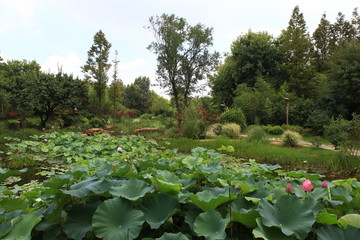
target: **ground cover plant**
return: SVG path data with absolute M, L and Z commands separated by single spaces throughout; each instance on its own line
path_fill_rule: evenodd
M 7 145 L 7 155 L 27 154 L 35 157 L 34 161 L 48 161 L 59 166 L 38 173 L 49 177 L 43 182 L 35 182 L 19 186 L 0 186 L 0 239 L 7 239 L 256 239 L 292 239 L 347 240 L 358 239 L 360 229 L 360 183 L 355 179 L 324 181 L 322 175 L 308 173 L 302 170 L 285 172 L 279 165 L 258 164 L 255 160 L 243 162 L 215 151 L 199 147 L 192 150 L 190 154 L 177 154 L 176 150 L 160 148 L 156 142 L 146 140 L 140 136 L 113 137 L 100 135 L 87 137 L 74 133 L 51 133 L 23 141 L 12 139 L 13 143 Z M 25 170 L 20 171 L 0 169 L 0 182 L 13 175 L 18 175 Z M 231 151 L 231 148 L 223 146 L 224 150 Z

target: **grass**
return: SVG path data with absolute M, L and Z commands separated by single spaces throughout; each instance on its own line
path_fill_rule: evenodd
M 224 145 L 230 145 L 234 147 L 235 151 L 228 154 L 236 158 L 250 159 L 254 159 L 258 162 L 270 164 L 279 164 L 286 168 L 294 169 L 299 168 L 312 171 L 325 171 L 329 172 L 343 170 L 352 170 L 360 166 L 360 157 L 344 159 L 340 153 L 334 151 L 312 147 L 307 147 L 289 148 L 271 145 L 267 142 L 250 142 L 243 140 L 231 140 L 223 138 L 218 138 L 211 141 L 199 141 L 183 138 L 182 138 L 163 141 L 159 141 L 159 144 L 167 148 L 176 148 L 183 153 L 190 153 L 192 149 L 198 146 L 210 149 L 217 149 Z M 169 142 L 168 146 L 165 142 Z

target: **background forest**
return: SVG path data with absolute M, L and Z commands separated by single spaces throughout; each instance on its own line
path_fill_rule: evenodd
M 60 65 L 58 74 L 42 72 L 38 63 L 34 60 L 13 60 L 0 63 L 0 118 L 6 121 L 7 128 L 32 127 L 50 128 L 78 127 L 103 127 L 107 124 L 121 123 L 121 120 L 146 114 L 144 118 L 159 116 L 167 129 L 174 127 L 171 132 L 181 134 L 190 126 L 205 129 L 205 124 L 217 122 L 217 117 L 226 111 L 238 111 L 243 118 L 241 125 L 281 125 L 285 123 L 285 109 L 288 104 L 290 124 L 310 128 L 315 135 L 323 135 L 326 127 L 333 120 L 341 118 L 350 120 L 360 112 L 360 16 L 355 8 L 351 18 L 347 19 L 343 13 L 339 13 L 335 21 L 331 22 L 323 15 L 317 28 L 312 34 L 307 31 L 306 23 L 298 6 L 293 11 L 287 28 L 277 38 L 265 32 L 249 32 L 242 34 L 232 43 L 230 51 L 221 63 L 219 53 L 211 52 L 212 40 L 212 29 L 200 24 L 191 27 L 185 19 L 166 14 L 150 18 L 148 29 L 155 35 L 155 40 L 147 48 L 157 56 L 158 64 L 157 75 L 160 86 L 165 89 L 171 98 L 169 101 L 150 90 L 150 78 L 140 75 L 132 84 L 125 86 L 119 76 L 117 68 L 117 50 L 114 59 L 110 59 L 111 45 L 101 30 L 95 34 L 93 44 L 88 52 L 88 60 L 82 68 L 84 79 L 80 79 L 63 72 Z M 210 97 L 193 97 L 197 93 L 202 92 L 206 85 L 211 86 Z M 201 131 L 191 128 L 188 132 Z M 166 54 L 164 46 L 169 46 Z M 110 65 L 114 71 L 109 73 Z M 170 46 L 168 42 L 177 43 Z M 196 134 L 196 138 L 204 134 Z

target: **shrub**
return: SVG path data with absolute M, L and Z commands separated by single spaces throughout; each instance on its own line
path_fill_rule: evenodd
M 139 117 L 141 120 L 149 120 L 153 118 L 153 114 L 147 113 L 144 114 Z
M 216 135 L 220 135 L 221 134 L 222 126 L 221 124 L 214 124 L 213 131 Z
M 221 129 L 222 134 L 230 138 L 237 138 L 239 136 L 241 129 L 240 125 L 239 125 L 235 123 L 229 123 L 222 126 L 222 131 Z
M 9 129 L 14 130 L 19 128 L 20 122 L 20 121 L 13 119 L 9 119 L 11 120 L 7 120 L 7 125 Z
M 325 111 L 319 110 L 315 110 L 315 111 L 311 113 L 307 120 L 307 123 L 310 128 L 315 135 L 319 135 L 319 136 L 324 134 L 324 127 L 328 125 L 330 123 L 330 119 L 329 114 Z
M 258 126 L 255 126 L 251 128 L 246 139 L 249 141 L 255 141 L 260 142 L 264 141 L 266 137 L 266 133 L 262 127 Z
M 278 135 L 283 134 L 284 130 L 281 126 L 273 126 L 269 125 L 267 126 L 263 126 L 263 129 L 269 134 L 274 135 Z
M 26 118 L 24 121 L 24 126 L 30 128 L 38 128 L 40 125 L 40 120 L 37 118 Z
M 177 127 L 170 127 L 172 128 L 167 128 L 169 129 L 165 130 L 164 136 L 165 134 L 165 137 L 170 138 L 177 138 L 178 136 L 178 131 Z
M 204 121 L 199 119 L 193 119 L 189 120 L 185 120 L 183 124 L 183 132 L 185 137 L 193 139 L 201 139 L 205 138 L 206 132 L 206 125 Z
M 283 125 L 282 128 L 286 130 L 288 130 L 302 134 L 305 132 L 305 129 L 302 127 L 298 125 L 288 125 L 288 127 L 285 125 Z
M 246 128 L 246 120 L 244 115 L 241 109 L 239 108 L 230 108 L 220 115 L 219 120 L 220 123 L 235 123 L 239 125 L 242 129 Z
M 288 130 L 286 130 L 283 134 L 281 138 L 284 146 L 289 147 L 295 147 L 299 146 L 299 142 L 300 142 L 302 138 L 300 134 L 296 132 Z
M 105 121 L 101 120 L 103 119 L 96 118 L 92 118 L 89 123 L 91 127 L 96 128 L 104 128 L 105 125 Z

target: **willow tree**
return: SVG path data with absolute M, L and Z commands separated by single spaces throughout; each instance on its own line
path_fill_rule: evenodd
M 92 83 L 92 85 L 94 88 L 98 102 L 98 114 L 102 114 L 102 107 L 105 97 L 107 86 L 108 77 L 107 73 L 111 66 L 111 63 L 108 61 L 111 44 L 107 40 L 104 33 L 100 29 L 100 31 L 96 33 L 93 40 L 93 44 L 88 52 L 88 59 L 85 64 L 82 68 L 82 70 L 85 74 L 86 80 Z
M 207 79 L 207 75 L 214 69 L 218 61 L 219 54 L 216 52 L 210 52 L 209 48 L 213 45 L 212 28 L 208 28 L 201 24 L 197 24 L 194 26 L 189 25 L 184 18 L 164 14 L 162 15 L 149 18 L 150 26 L 148 27 L 153 33 L 156 39 L 147 48 L 157 55 L 157 79 L 161 87 L 167 90 L 167 93 L 173 97 L 178 117 L 178 127 L 181 126 L 182 109 L 187 106 L 189 97 L 194 93 L 199 91 L 204 88 L 199 86 L 200 81 Z

